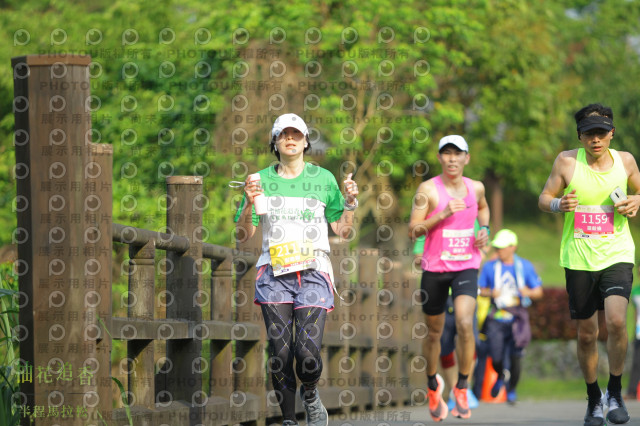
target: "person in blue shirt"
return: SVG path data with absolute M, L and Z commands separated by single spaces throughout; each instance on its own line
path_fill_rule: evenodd
M 492 366 L 499 375 L 491 391 L 491 395 L 495 398 L 505 384 L 505 359 L 510 361 L 509 378 L 506 384 L 507 401 L 513 404 L 517 401 L 516 387 L 520 377 L 522 356 L 524 349 L 531 340 L 531 332 L 527 307 L 531 301 L 541 299 L 543 295 L 541 280 L 531 263 L 515 254 L 518 244 L 518 237 L 512 230 L 502 229 L 496 235 L 491 245 L 497 250 L 497 259 L 486 262 L 481 271 L 478 283 L 481 295 L 492 298 L 492 306 L 484 325 L 484 332 L 488 337 L 489 355 L 492 359 Z

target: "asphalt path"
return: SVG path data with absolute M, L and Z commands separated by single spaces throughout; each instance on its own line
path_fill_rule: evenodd
M 520 425 L 535 426 L 558 425 L 573 425 L 582 426 L 587 403 L 583 401 L 520 401 L 513 406 L 505 403 L 498 404 L 481 402 L 478 408 L 474 409 L 470 418 L 465 420 L 449 416 L 444 421 L 437 423 L 443 425 L 449 424 L 463 426 L 486 425 Z M 394 407 L 385 410 L 334 415 L 330 417 L 329 426 L 392 426 L 403 425 L 420 426 L 437 424 L 430 418 L 427 404 L 420 406 L 408 406 Z M 626 401 L 627 407 L 632 420 L 626 424 L 640 426 L 640 401 Z M 299 424 L 304 425 L 304 420 Z

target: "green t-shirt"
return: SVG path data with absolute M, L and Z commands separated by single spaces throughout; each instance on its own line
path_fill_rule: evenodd
M 271 263 L 270 246 L 285 244 L 291 242 L 310 243 L 318 257 L 319 265 L 314 265 L 314 269 L 329 273 L 331 268 L 328 262 L 328 254 L 330 250 L 328 238 L 328 224 L 337 221 L 342 215 L 344 208 L 344 198 L 334 176 L 328 170 L 306 162 L 302 173 L 295 178 L 287 179 L 278 175 L 273 166 L 259 171 L 262 186 L 267 202 L 267 213 L 259 217 L 252 208 L 252 223 L 256 226 L 262 223 L 262 250 L 256 267 Z M 234 218 L 236 223 L 246 201 L 244 197 Z

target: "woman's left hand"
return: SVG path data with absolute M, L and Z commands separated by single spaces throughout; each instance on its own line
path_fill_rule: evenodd
M 345 193 L 345 202 L 350 205 L 355 204 L 357 195 L 359 194 L 358 188 L 356 182 L 351 179 L 353 173 L 349 173 L 344 181 Z

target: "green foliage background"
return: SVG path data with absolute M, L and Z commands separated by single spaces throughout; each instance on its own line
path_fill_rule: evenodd
M 503 189 L 506 220 L 527 235 L 531 221 L 547 228 L 523 249 L 527 258 L 556 258 L 557 250 L 548 250 L 554 234 L 554 218 L 540 214 L 535 203 L 557 153 L 577 146 L 573 113 L 586 103 L 599 102 L 614 108 L 617 131 L 612 147 L 638 154 L 639 120 L 640 1 L 607 0 L 452 0 L 288 1 L 104 0 L 0 0 L 0 107 L 0 230 L 0 245 L 10 244 L 16 224 L 13 131 L 13 57 L 32 54 L 69 53 L 91 55 L 92 141 L 114 145 L 114 221 L 160 231 L 165 223 L 165 177 L 169 175 L 203 175 L 209 203 L 204 218 L 210 244 L 235 245 L 232 220 L 240 193 L 226 185 L 272 163 L 275 159 L 266 149 L 271 122 L 282 112 L 297 112 L 312 126 L 312 151 L 307 158 L 334 172 L 339 181 L 354 169 L 361 191 L 357 214 L 360 243 L 378 245 L 377 231 L 386 223 L 399 233 L 391 242 L 402 249 L 410 246 L 405 227 L 417 184 L 440 171 L 436 158 L 438 138 L 456 132 L 469 140 L 472 159 L 465 173 L 471 177 L 496 184 Z M 119 297 L 114 297 L 114 315 L 125 315 Z M 114 345 L 114 359 L 122 359 L 125 348 Z M 546 282 L 553 281 L 554 272 L 541 268 Z M 125 292 L 127 286 L 120 281 L 113 293 Z
M 93 140 L 114 145 L 114 221 L 157 230 L 164 226 L 164 176 L 202 174 L 210 204 L 205 215 L 209 243 L 233 245 L 232 218 L 239 193 L 226 187 L 230 179 L 242 180 L 246 174 L 271 163 L 275 158 L 266 151 L 267 135 L 274 117 L 289 110 L 303 115 L 313 128 L 314 151 L 309 157 L 341 178 L 357 168 L 357 179 L 363 187 L 359 217 L 364 237 L 390 218 L 407 219 L 415 188 L 421 180 L 438 173 L 435 144 L 444 134 L 461 133 L 470 141 L 472 159 L 467 174 L 477 179 L 496 179 L 506 192 L 505 213 L 535 219 L 538 215 L 534 203 L 558 151 L 577 146 L 572 115 L 582 105 L 597 101 L 614 107 L 617 130 L 614 147 L 638 154 L 638 54 L 640 46 L 640 4 L 636 1 L 583 1 L 531 2 L 522 0 L 412 1 L 397 3 L 381 0 L 367 2 L 229 1 L 60 1 L 0 1 L 0 30 L 6 41 L 0 47 L 0 224 L 5 230 L 15 229 L 13 157 L 13 77 L 9 58 L 27 54 L 76 53 L 92 55 L 91 77 Z M 392 196 L 393 207 L 380 209 L 380 196 Z M 11 232 L 0 233 L 0 244 L 11 243 Z

